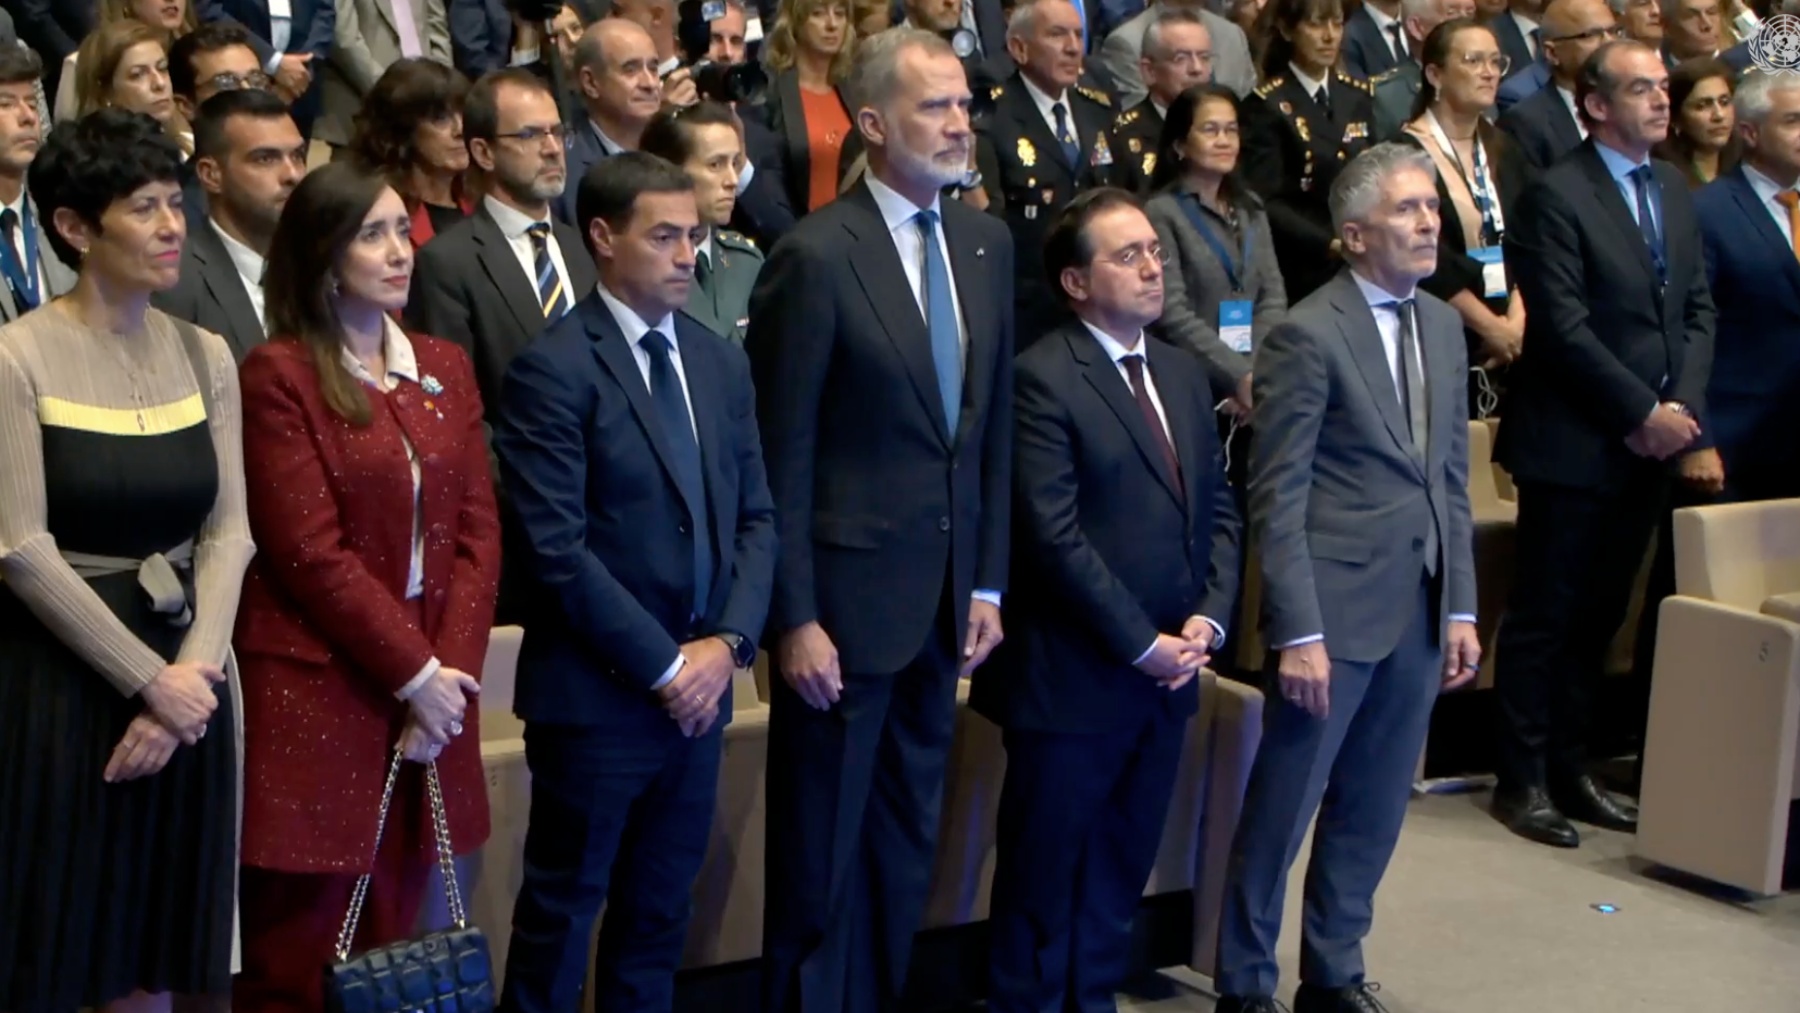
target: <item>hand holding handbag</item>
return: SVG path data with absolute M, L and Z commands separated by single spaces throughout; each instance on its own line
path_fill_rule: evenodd
M 336 961 L 324 969 L 324 996 L 327 1013 L 491 1013 L 497 1005 L 489 949 L 481 930 L 468 926 L 453 863 L 453 852 L 437 768 L 434 761 L 425 768 L 439 864 L 453 928 L 350 956 L 350 950 L 372 876 L 366 873 L 358 879 L 336 947 Z M 397 748 L 388 772 L 380 807 L 375 848 L 377 855 L 403 756 Z

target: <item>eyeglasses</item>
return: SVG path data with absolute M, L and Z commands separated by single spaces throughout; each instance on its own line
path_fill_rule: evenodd
M 256 70 L 242 75 L 231 72 L 223 72 L 208 79 L 206 83 L 216 92 L 234 91 L 247 89 L 266 90 L 270 88 L 273 82 L 270 76 L 261 70 Z
M 541 144 L 545 139 L 553 139 L 566 151 L 572 146 L 572 136 L 565 125 L 558 124 L 547 127 L 527 127 L 515 132 L 495 134 L 496 140 L 516 140 L 525 145 Z
M 1478 70 L 1484 67 L 1503 77 L 1507 72 L 1511 65 L 1510 57 L 1504 54 L 1490 53 L 1468 52 L 1460 55 L 1459 60 L 1463 66 L 1472 70 Z
M 1578 33 L 1546 40 L 1552 44 L 1582 41 L 1596 39 L 1618 39 L 1624 37 L 1624 30 L 1619 26 L 1594 27 Z
M 1146 246 L 1132 246 L 1101 259 L 1120 267 L 1130 270 L 1140 269 L 1152 260 L 1165 266 L 1170 260 L 1170 254 L 1158 243 L 1151 243 Z

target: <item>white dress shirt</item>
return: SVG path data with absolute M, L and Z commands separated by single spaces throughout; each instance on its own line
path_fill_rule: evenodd
M 1130 375 L 1123 361 L 1126 357 L 1136 355 L 1145 356 L 1143 371 L 1144 385 L 1170 445 L 1174 446 L 1173 434 L 1169 427 L 1167 415 L 1150 369 L 1145 348 L 1146 337 L 1141 331 L 1133 345 L 1129 348 L 1084 319 L 1083 324 L 1115 365 L 1117 371 L 1130 391 Z M 1223 645 L 1226 636 L 1223 627 L 1212 618 L 1195 614 L 1212 628 L 1214 634 L 1208 651 L 1215 651 Z M 1133 661 L 1134 665 L 1140 663 L 1154 651 L 1156 644 L 1155 640 Z
M 1054 106 L 1059 103 L 1064 107 L 1066 125 L 1070 135 L 1080 144 L 1079 129 L 1075 121 L 1073 108 L 1066 90 L 1058 97 L 1049 96 L 1034 84 L 1029 77 L 1021 74 L 1020 78 L 1044 122 L 1049 128 L 1051 135 L 1060 139 L 1055 120 Z
M 264 70 L 271 75 L 276 72 L 291 40 L 292 26 L 292 0 L 268 0 L 268 9 L 270 21 L 270 44 L 273 52 Z
M 1385 44 L 1397 62 L 1404 62 L 1409 56 L 1403 41 L 1399 43 L 1400 48 L 1396 49 L 1395 26 L 1400 24 L 1399 18 L 1389 15 L 1378 9 L 1372 4 L 1364 4 L 1365 9 L 1378 28 Z M 1405 36 L 1403 26 L 1401 35 Z
M 483 205 L 507 241 L 523 271 L 533 292 L 538 294 L 535 246 L 528 230 L 536 224 L 551 224 L 552 228 L 546 238 L 549 255 L 553 268 L 557 273 L 568 304 L 572 306 L 579 296 L 572 290 L 569 272 L 557 239 L 552 217 L 547 210 L 541 219 L 535 219 L 489 195 L 483 199 Z
M 1777 201 L 1778 194 L 1795 188 L 1781 186 L 1762 172 L 1747 163 L 1743 163 L 1744 173 L 1760 203 L 1771 215 L 1779 232 L 1790 247 L 1794 244 L 1793 225 L 1788 209 Z
M 1575 124 L 1580 137 L 1585 141 L 1589 135 L 1584 121 L 1579 112 L 1573 91 L 1557 85 L 1553 85 L 1564 103 Z
M 1651 164 L 1651 159 L 1647 156 L 1636 162 L 1605 144 L 1596 142 L 1595 148 L 1613 179 L 1632 217 L 1641 227 L 1643 223 L 1638 221 L 1638 207 L 1636 185 L 1630 174 L 1637 169 Z M 1660 236 L 1661 226 L 1658 216 L 1656 197 L 1653 193 L 1648 205 L 1653 224 Z
M 208 224 L 220 238 L 230 259 L 239 275 L 259 323 L 266 333 L 265 300 L 263 285 L 265 270 L 265 258 L 230 235 L 209 217 Z M 395 360 L 389 358 L 390 371 Z

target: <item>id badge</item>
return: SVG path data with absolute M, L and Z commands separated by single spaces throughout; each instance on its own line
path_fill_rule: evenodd
M 1221 339 L 1230 349 L 1241 354 L 1252 354 L 1252 325 L 1253 303 L 1248 300 L 1229 300 L 1221 303 L 1219 313 L 1219 332 Z
M 1503 248 L 1498 246 L 1490 246 L 1471 250 L 1469 255 L 1482 265 L 1483 290 L 1484 298 L 1492 299 L 1505 298 L 1508 294 L 1508 289 L 1503 256 Z

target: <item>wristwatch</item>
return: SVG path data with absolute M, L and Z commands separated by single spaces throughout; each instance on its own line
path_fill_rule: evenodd
M 983 182 L 983 177 L 979 169 L 968 169 L 961 181 L 953 185 L 961 192 L 968 192 L 980 188 Z
M 714 635 L 725 643 L 730 650 L 733 661 L 737 668 L 744 669 L 752 666 L 757 656 L 757 649 L 754 643 L 736 632 L 726 631 Z

